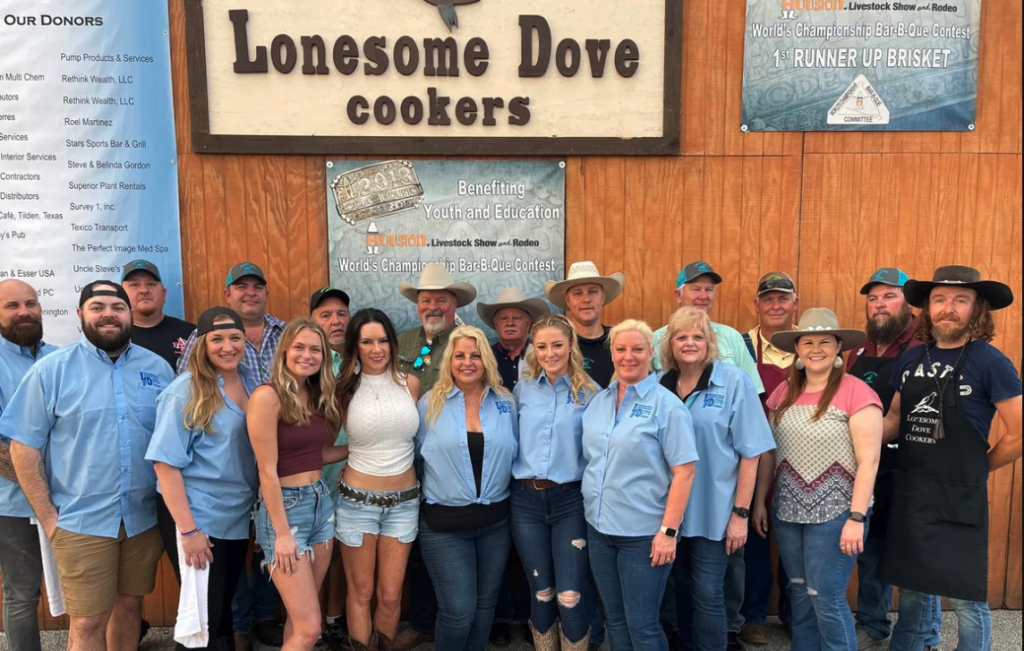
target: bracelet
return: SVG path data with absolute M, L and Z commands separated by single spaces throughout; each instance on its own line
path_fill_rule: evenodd
M 199 529 L 198 527 L 188 532 L 182 533 L 181 532 L 181 537 L 190 537 L 200 532 L 200 527 Z

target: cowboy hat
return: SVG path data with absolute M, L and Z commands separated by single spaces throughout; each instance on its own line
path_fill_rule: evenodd
M 994 311 L 1004 309 L 1014 304 L 1014 295 L 1009 286 L 999 282 L 983 280 L 979 270 L 965 266 L 952 265 L 941 267 L 936 270 L 931 282 L 912 280 L 907 281 L 904 289 L 907 300 L 912 306 L 924 310 L 929 306 L 932 290 L 940 286 L 957 286 L 972 289 L 988 302 L 990 309 Z
M 498 294 L 495 302 L 491 304 L 483 303 L 478 303 L 477 312 L 483 322 L 489 326 L 493 326 L 495 317 L 499 311 L 508 308 L 516 308 L 528 313 L 534 322 L 541 316 L 550 313 L 550 309 L 545 301 L 538 298 L 530 299 L 519 289 L 514 287 L 502 289 Z
M 468 283 L 456 283 L 447 268 L 442 263 L 429 263 L 424 267 L 419 279 L 419 285 L 415 286 L 405 281 L 399 282 L 399 290 L 402 296 L 414 303 L 418 302 L 418 293 L 422 291 L 447 291 L 456 297 L 457 307 L 461 308 L 473 302 L 477 294 L 476 289 Z
M 854 349 L 864 344 L 867 340 L 867 334 L 860 330 L 840 328 L 838 318 L 832 310 L 825 308 L 815 308 L 807 311 L 802 315 L 799 324 L 795 330 L 776 333 L 770 341 L 778 349 L 788 353 L 795 353 L 797 341 L 803 336 L 812 335 L 832 335 L 841 340 L 843 352 Z
M 585 261 L 572 264 L 564 282 L 547 281 L 544 288 L 545 294 L 550 302 L 563 310 L 568 309 L 565 300 L 565 295 L 568 290 L 575 286 L 586 284 L 598 284 L 605 290 L 605 305 L 615 300 L 621 293 L 625 284 L 625 276 L 621 273 L 616 273 L 609 277 L 601 276 L 595 264 L 589 261 Z

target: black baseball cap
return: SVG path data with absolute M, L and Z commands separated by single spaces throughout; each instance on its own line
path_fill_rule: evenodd
M 263 270 L 258 266 L 249 262 L 243 262 L 231 267 L 227 275 L 226 286 L 229 286 L 237 282 L 244 277 L 251 276 L 258 278 L 266 284 L 267 280 Z
M 131 310 L 130 300 L 125 290 L 115 282 L 107 280 L 96 280 L 86 285 L 80 293 L 79 308 L 82 308 L 88 300 L 94 297 L 101 296 L 114 297 L 123 300 Z M 107 290 L 106 286 L 112 288 Z
M 221 330 L 238 329 L 244 332 L 245 328 L 240 315 L 235 311 L 225 307 L 213 307 L 203 312 L 200 317 L 197 326 L 196 336 L 202 336 L 216 330 Z M 232 319 L 232 323 L 227 323 L 213 324 L 217 319 L 225 316 Z
M 767 293 L 778 292 L 792 294 L 796 294 L 796 287 L 793 278 L 788 274 L 784 272 L 770 272 L 762 276 L 758 283 L 757 296 L 760 297 Z
M 158 281 L 163 282 L 158 267 L 153 263 L 147 260 L 141 259 L 137 259 L 129 262 L 122 267 L 122 272 L 121 281 L 122 283 L 135 272 L 146 272 L 152 275 Z
M 350 298 L 348 294 L 341 290 L 334 288 L 328 286 L 320 289 L 313 293 L 310 300 L 310 313 L 311 315 L 323 300 L 332 297 L 337 298 L 343 302 L 347 308 L 350 306 Z
M 903 288 L 910 279 L 908 275 L 898 268 L 884 268 L 877 271 L 865 285 L 861 289 L 861 295 L 867 295 L 874 286 L 880 284 L 899 288 Z
M 702 276 L 707 276 L 716 285 L 722 284 L 723 280 L 721 276 L 714 270 L 710 264 L 702 261 L 698 261 L 690 264 L 680 271 L 677 277 L 677 288 L 693 282 Z

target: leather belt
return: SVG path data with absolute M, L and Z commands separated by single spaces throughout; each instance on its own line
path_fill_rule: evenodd
M 576 482 L 565 484 L 560 484 L 549 480 L 541 479 L 528 479 L 526 480 L 520 480 L 524 488 L 531 488 L 538 491 L 562 488 L 579 488 L 582 482 Z
M 365 504 L 382 508 L 392 508 L 406 502 L 420 499 L 422 492 L 419 485 L 405 491 L 382 493 L 373 493 L 352 488 L 343 482 L 339 482 L 339 495 L 349 501 L 360 504 Z

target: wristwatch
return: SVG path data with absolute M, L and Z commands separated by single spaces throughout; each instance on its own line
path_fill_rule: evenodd
M 867 517 L 865 514 L 857 512 L 852 512 L 849 518 L 852 522 L 862 523 L 862 524 L 867 522 Z
M 733 507 L 732 513 L 743 519 L 749 519 L 751 515 L 750 509 L 739 507 Z
M 672 538 L 676 538 L 678 534 L 677 528 L 676 529 L 663 526 L 660 528 L 660 532 L 668 537 Z

